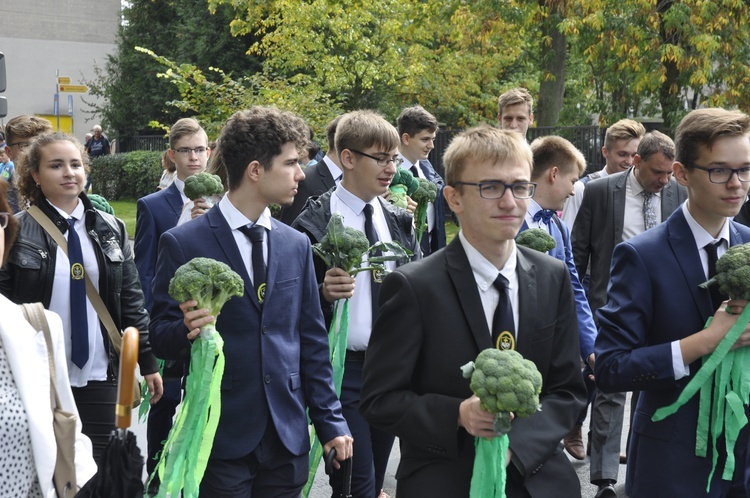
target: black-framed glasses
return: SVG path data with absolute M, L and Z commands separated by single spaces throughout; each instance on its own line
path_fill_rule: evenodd
M 4 212 L 0 212 L 0 228 L 4 229 L 8 227 L 9 220 L 12 215 L 12 213 Z
M 391 157 L 387 155 L 381 156 L 380 157 L 371 155 L 354 149 L 348 149 L 353 153 L 375 160 L 378 166 L 385 168 L 391 162 L 398 166 L 399 157 L 395 156 Z
M 480 197 L 487 199 L 501 199 L 509 188 L 514 198 L 519 199 L 527 199 L 533 197 L 537 184 L 534 182 L 515 182 L 510 184 L 506 184 L 501 181 L 485 181 L 477 183 L 469 182 L 458 182 L 454 182 L 453 186 L 464 185 L 475 186 L 479 188 Z
M 740 182 L 750 182 L 750 166 L 746 167 L 736 168 L 719 167 L 711 168 L 703 167 L 696 164 L 684 162 L 685 164 L 690 167 L 708 172 L 709 180 L 711 183 L 720 184 L 725 184 L 729 182 L 735 173 Z
M 204 153 L 209 149 L 206 147 L 202 147 L 190 148 L 184 147 L 182 148 L 176 149 L 175 152 L 176 152 L 183 155 L 188 156 L 193 152 L 199 155 Z
M 31 141 L 17 141 L 19 142 L 9 143 L 6 145 L 11 146 L 17 146 L 20 150 L 24 150 L 31 145 Z

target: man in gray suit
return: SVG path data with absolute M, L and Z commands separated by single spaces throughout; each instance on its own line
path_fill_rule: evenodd
M 590 274 L 589 304 L 593 312 L 605 304 L 612 254 L 616 245 L 654 226 L 667 218 L 686 198 L 686 191 L 671 177 L 675 151 L 672 139 L 657 131 L 647 133 L 639 143 L 633 166 L 626 171 L 589 182 L 585 188 L 583 200 L 572 231 L 573 254 L 577 270 L 582 276 L 588 269 Z M 599 486 L 597 498 L 617 497 L 614 487 L 618 475 L 620 455 L 620 442 L 626 393 L 606 394 L 599 392 L 593 401 L 591 426 L 591 482 Z

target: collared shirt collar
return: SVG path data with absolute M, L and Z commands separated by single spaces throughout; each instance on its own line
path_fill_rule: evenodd
M 324 156 L 323 161 L 327 167 L 332 176 L 335 181 L 340 179 L 343 173 L 343 172 L 328 156 Z
M 517 250 L 514 240 L 513 242 L 513 248 L 503 268 L 498 272 L 497 268 L 488 260 L 475 248 L 469 242 L 464 235 L 462 231 L 459 231 L 459 237 L 474 275 L 477 284 L 481 291 L 485 291 L 492 286 L 497 277 L 498 273 L 502 274 L 509 282 L 516 282 Z
M 51 207 L 52 207 L 67 221 L 71 216 L 77 220 L 81 220 L 83 218 L 85 210 L 84 204 L 79 199 L 75 209 L 69 214 L 65 212 L 53 204 L 47 199 L 45 199 Z
M 334 193 L 342 203 L 346 204 L 352 211 L 358 215 L 360 215 L 364 209 L 365 204 L 368 204 L 357 196 L 345 189 L 342 183 L 336 189 Z M 374 199 L 369 202 L 369 204 L 374 204 L 376 200 Z
M 228 195 L 226 195 L 219 201 L 219 207 L 222 213 L 229 225 L 231 229 L 236 230 L 244 226 L 258 224 L 270 231 L 272 227 L 271 224 L 271 215 L 268 207 L 265 208 L 255 223 L 249 219 L 234 206 L 231 202 Z
M 682 204 L 681 208 L 692 233 L 698 249 L 703 249 L 708 244 L 718 242 L 720 239 L 726 241 L 726 246 L 728 249 L 730 243 L 729 234 L 729 217 L 725 222 L 717 238 L 713 238 L 691 215 L 688 209 L 688 201 Z

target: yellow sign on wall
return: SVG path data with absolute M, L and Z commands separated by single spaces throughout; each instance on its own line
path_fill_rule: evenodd
M 84 85 L 77 85 L 59 84 L 59 92 L 78 93 L 85 93 L 88 91 L 88 87 Z
M 46 120 L 49 121 L 53 128 L 57 131 L 61 131 L 69 134 L 73 134 L 73 120 L 71 116 L 67 115 L 56 116 L 52 114 L 38 114 L 37 116 Z M 58 118 L 59 120 L 59 129 L 58 126 Z

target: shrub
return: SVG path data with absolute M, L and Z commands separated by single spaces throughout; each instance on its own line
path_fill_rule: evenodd
M 95 157 L 92 163 L 92 186 L 93 192 L 101 195 L 109 200 L 117 200 L 121 198 L 137 199 L 156 191 L 162 172 L 161 161 L 162 153 L 154 151 L 135 151 L 131 152 Z

